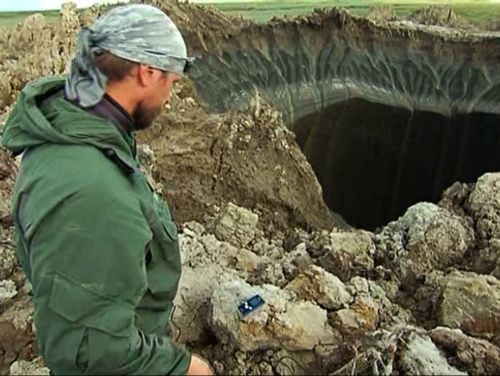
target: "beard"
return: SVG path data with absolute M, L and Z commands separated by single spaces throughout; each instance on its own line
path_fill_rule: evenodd
M 143 130 L 149 128 L 157 117 L 162 111 L 162 106 L 154 107 L 150 107 L 143 102 L 145 101 L 140 101 L 137 105 L 135 109 L 132 114 L 132 118 L 134 119 L 135 130 Z

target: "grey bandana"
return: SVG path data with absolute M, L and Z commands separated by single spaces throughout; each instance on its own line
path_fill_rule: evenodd
M 134 4 L 114 8 L 100 18 L 89 28 L 82 28 L 78 36 L 77 52 L 71 63 L 70 71 L 66 80 L 65 90 L 67 98 L 78 103 L 83 107 L 91 107 L 98 103 L 104 95 L 107 81 L 107 77 L 91 63 L 93 58 L 103 52 L 107 51 L 121 58 L 153 67 L 162 70 L 182 75 L 194 59 L 187 57 L 187 49 L 181 33 L 171 19 L 159 9 L 150 5 Z

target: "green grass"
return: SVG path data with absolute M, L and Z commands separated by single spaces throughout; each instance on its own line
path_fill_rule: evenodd
M 215 0 L 214 3 L 202 2 L 206 5 L 212 5 L 218 8 L 223 12 L 232 15 L 239 15 L 253 19 L 259 22 L 266 22 L 273 17 L 286 15 L 295 16 L 310 12 L 315 8 L 326 8 L 334 6 L 340 6 L 346 8 L 354 15 L 363 16 L 367 14 L 371 6 L 376 3 L 385 4 L 394 4 L 397 15 L 402 16 L 428 5 L 448 2 L 441 0 L 436 0 L 432 2 L 428 0 L 413 0 L 409 1 L 401 0 L 397 1 L 383 0 L 374 1 L 366 0 L 296 0 L 272 1 L 268 0 L 235 2 L 229 1 L 218 2 Z M 456 1 L 453 7 L 458 14 L 465 17 L 475 23 L 494 21 L 500 22 L 500 3 L 487 3 L 483 1 L 463 1 Z M 0 12 L 0 26 L 14 26 L 24 20 L 31 12 Z M 58 10 L 39 12 L 46 16 L 49 22 L 54 22 L 58 17 Z M 454 3 L 452 0 L 447 3 Z
M 367 14 L 371 6 L 376 3 L 385 4 L 393 4 L 396 12 L 400 16 L 407 15 L 416 10 L 439 2 L 422 1 L 416 0 L 415 2 L 399 1 L 381 1 L 377 2 L 366 0 L 320 0 L 318 1 L 286 1 L 280 2 L 274 1 L 215 3 L 210 4 L 220 9 L 227 14 L 238 15 L 255 19 L 258 22 L 266 22 L 274 16 L 284 16 L 282 15 L 296 16 L 313 11 L 314 8 L 325 8 L 335 6 L 346 8 L 353 14 L 359 16 L 363 16 Z M 459 3 L 452 6 L 458 14 L 470 20 L 474 23 L 479 23 L 489 21 L 500 21 L 500 4 L 470 3 Z
M 51 10 L 49 11 L 42 11 L 34 12 L 30 11 L 22 12 L 0 12 L 0 26 L 4 26 L 9 27 L 15 26 L 19 23 L 21 23 L 30 15 L 36 13 L 41 13 L 47 18 L 48 22 L 55 22 L 59 17 L 59 11 L 55 10 Z

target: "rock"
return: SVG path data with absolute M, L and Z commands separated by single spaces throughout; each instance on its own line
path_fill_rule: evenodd
M 370 293 L 370 285 L 368 280 L 364 278 L 360 277 L 353 277 L 349 282 L 347 286 L 348 291 L 354 296 L 360 295 L 361 294 L 365 294 L 369 295 Z
M 467 204 L 468 209 L 476 223 L 476 231 L 481 249 L 474 261 L 474 270 L 480 273 L 490 273 L 500 279 L 500 173 L 488 173 L 479 178 L 472 192 L 469 197 Z
M 407 346 L 402 355 L 400 361 L 400 367 L 404 374 L 417 375 L 467 375 L 467 372 L 462 372 L 448 364 L 447 360 L 427 335 L 412 332 L 407 340 Z
M 291 305 L 287 311 L 277 316 L 276 323 L 273 323 L 274 331 L 283 337 L 283 347 L 288 350 L 294 351 L 307 350 L 312 350 L 316 346 L 323 342 L 332 341 L 333 337 L 333 333 L 328 325 L 327 318 L 327 313 L 315 304 L 310 302 L 304 302 Z
M 403 217 L 385 227 L 377 237 L 378 253 L 377 257 L 396 273 L 404 289 L 412 290 L 418 286 L 417 280 L 433 270 L 444 270 L 449 267 L 461 264 L 467 251 L 474 245 L 474 232 L 465 219 L 453 214 L 442 208 L 430 203 L 419 203 L 409 208 Z
M 332 327 L 340 332 L 346 338 L 360 336 L 364 335 L 375 330 L 378 323 L 378 313 L 379 307 L 375 300 L 367 296 L 363 296 L 355 301 L 349 308 L 340 310 L 336 312 L 329 314 L 329 321 Z
M 447 274 L 441 271 L 433 271 L 426 275 L 424 283 L 418 286 L 415 291 L 399 293 L 399 295 L 396 299 L 400 305 L 411 310 L 414 317 L 418 319 L 418 321 L 428 323 L 428 327 L 434 327 L 438 325 L 437 314 L 437 308 L 441 301 L 441 296 L 442 288 L 446 275 Z
M 4 280 L 0 281 L 0 305 L 3 304 L 7 303 L 9 301 L 17 295 L 17 290 L 15 282 L 10 280 Z
M 292 292 L 280 289 L 275 286 L 269 285 L 252 287 L 244 281 L 236 279 L 222 284 L 215 290 L 211 300 L 212 310 L 211 320 L 213 328 L 223 343 L 233 344 L 243 351 L 253 351 L 258 349 L 283 348 L 292 351 L 311 350 L 317 345 L 324 341 L 332 341 L 333 333 L 327 322 L 327 312 L 311 302 L 293 302 L 294 297 Z M 265 300 L 265 305 L 245 318 L 241 318 L 238 313 L 238 307 L 241 302 L 257 294 Z
M 8 305 L 6 310 L 3 313 L 0 309 L 0 374 L 6 374 L 14 361 L 18 359 L 26 359 L 33 355 L 33 350 L 32 346 L 35 340 L 35 335 L 33 331 L 33 323 L 32 318 L 34 310 L 31 300 L 27 297 L 23 297 L 15 300 L 12 304 Z
M 312 266 L 297 277 L 284 288 L 295 292 L 300 299 L 317 302 L 323 308 L 331 310 L 339 309 L 352 302 L 352 296 L 348 293 L 344 284 L 335 276 L 316 266 Z
M 259 284 L 271 284 L 276 286 L 283 287 L 287 284 L 287 280 L 285 276 L 283 266 L 278 262 L 273 262 L 269 263 L 261 263 L 257 269 L 252 273 L 248 276 L 248 282 L 256 285 Z
M 288 258 L 292 260 L 293 264 L 297 267 L 300 272 L 304 271 L 310 267 L 313 263 L 311 256 L 307 253 L 306 243 L 301 243 L 289 254 Z
M 461 369 L 466 369 L 468 373 L 476 375 L 500 375 L 500 348 L 484 340 L 473 338 L 466 335 L 459 329 L 452 329 L 441 327 L 432 330 L 431 335 L 433 342 L 447 354 L 450 364 Z
M 473 184 L 469 184 L 456 182 L 445 190 L 439 203 L 437 204 L 441 207 L 459 216 L 463 217 L 467 217 L 468 215 L 466 208 L 466 204 L 469 197 L 473 189 Z
M 9 76 L 6 73 L 0 72 L 0 111 L 6 106 L 10 104 L 12 101 L 11 95 L 10 80 Z M 3 121 L 0 121 L 0 128 L 3 128 Z
M 468 208 L 476 222 L 476 231 L 480 241 L 486 241 L 492 238 L 500 238 L 500 173 L 487 173 L 479 178 L 472 192 L 469 197 L 468 204 Z
M 500 238 L 492 238 L 487 241 L 487 244 L 484 248 L 480 249 L 478 253 L 473 261 L 473 267 L 475 272 L 482 274 L 491 274 L 497 278 L 500 278 Z
M 183 343 L 189 342 L 191 343 L 202 341 L 206 334 L 206 329 L 209 327 L 207 318 L 209 318 L 210 300 L 215 288 L 223 281 L 230 280 L 237 277 L 235 274 L 223 269 L 220 265 L 207 265 L 194 268 L 188 267 L 184 267 L 180 282 L 178 291 L 174 301 L 176 308 L 172 320 L 174 330 L 180 330 L 180 332 L 174 331 L 174 336 L 179 336 L 179 341 Z
M 8 324 L 13 326 L 16 331 L 27 331 L 31 330 L 33 323 L 34 305 L 29 297 L 23 297 L 20 299 L 16 299 L 5 311 L 0 314 L 0 326 L 3 324 Z M 0 335 L 2 332 L 0 330 Z
M 262 237 L 258 237 L 260 238 L 257 238 L 252 246 L 252 252 L 260 256 L 264 256 L 273 257 L 277 250 L 276 249 L 276 245 L 272 244 L 270 240 Z
M 157 181 L 154 177 L 155 168 L 156 164 L 156 158 L 154 153 L 150 146 L 146 144 L 137 145 L 137 157 L 139 161 L 139 166 L 141 171 L 146 178 L 148 183 L 155 193 L 159 195 L 163 195 L 163 184 Z
M 253 273 L 259 270 L 265 265 L 271 264 L 270 258 L 259 256 L 245 249 L 240 249 L 232 255 L 234 266 L 239 270 L 244 271 L 248 273 Z
M 365 276 L 374 268 L 373 255 L 375 251 L 375 246 L 369 233 L 365 231 L 356 231 L 344 232 L 334 231 L 329 234 L 328 242 L 325 246 L 325 252 L 323 256 L 319 258 L 318 262 L 325 270 L 339 277 L 342 281 L 346 282 L 354 276 L 359 275 Z
M 272 357 L 271 362 L 275 367 L 275 371 L 267 375 L 276 375 L 288 376 L 304 374 L 310 374 L 315 375 L 321 373 L 321 371 L 318 367 L 317 357 L 314 352 L 310 351 L 300 352 L 289 352 L 283 349 L 275 352 Z
M 405 325 L 414 321 L 411 313 L 398 305 L 393 303 L 388 297 L 385 289 L 392 287 L 388 282 L 383 287 L 374 281 L 367 280 L 361 277 L 354 277 L 346 286 L 348 292 L 357 299 L 364 297 L 369 300 L 373 299 L 378 307 L 378 320 L 379 327 L 389 328 L 398 325 Z
M 224 240 L 236 245 L 242 246 L 246 246 L 253 240 L 255 233 L 257 224 L 259 219 L 258 215 L 247 209 L 239 207 L 231 203 L 229 203 L 224 209 L 218 218 L 215 227 L 215 233 L 220 240 Z
M 29 376 L 41 376 L 50 375 L 50 370 L 44 366 L 43 361 L 40 357 L 30 362 L 26 361 L 17 361 L 12 364 L 10 368 L 10 376 L 22 376 L 24 375 Z
M 201 224 L 197 222 L 190 222 L 183 224 L 183 233 L 187 235 L 188 236 L 193 237 L 198 236 L 205 235 L 207 232 L 204 226 Z
M 7 112 L 3 113 L 0 113 L 0 129 L 4 129 L 3 128 L 8 118 L 9 114 L 8 110 Z M 4 75 L 2 78 L 2 73 L 0 73 L 0 78 L 3 79 L 6 77 Z M 1 96 L 3 94 L 0 94 L 0 98 Z M 1 88 L 0 90 L 2 90 Z
M 480 275 L 473 273 L 453 272 L 446 277 L 443 281 L 440 303 L 438 307 L 438 316 L 439 324 L 451 328 L 461 328 L 465 333 L 493 340 L 496 344 L 500 344 L 500 281 L 491 276 Z
M 228 258 L 238 253 L 238 249 L 226 242 L 221 242 L 213 235 L 208 233 L 200 236 L 196 234 L 189 235 L 188 233 L 178 235 L 181 252 L 182 263 L 187 266 L 194 267 L 203 266 L 209 264 L 218 263 L 222 262 L 227 264 Z
M 180 329 L 180 335 L 179 340 L 183 342 L 194 342 L 202 340 L 208 327 L 209 303 L 214 290 L 219 283 L 236 278 L 238 272 L 245 274 L 253 267 L 252 262 L 258 263 L 261 261 L 253 258 L 252 253 L 244 249 L 240 250 L 228 243 L 217 240 L 214 235 L 208 234 L 203 225 L 195 222 L 184 224 L 183 232 L 179 235 L 179 239 L 183 269 L 177 294 L 174 303 L 176 307 L 173 319 L 174 329 Z M 237 256 L 244 254 L 248 256 L 248 260 Z
M 297 277 L 299 273 L 299 269 L 293 263 L 286 261 L 283 264 L 283 274 L 287 281 L 291 281 Z
M 14 250 L 10 247 L 3 245 L 0 248 L 0 280 L 2 280 L 10 277 L 14 270 L 17 264 L 17 258 Z M 4 237 L 2 231 L 0 228 L 0 233 L 2 233 L 2 237 Z

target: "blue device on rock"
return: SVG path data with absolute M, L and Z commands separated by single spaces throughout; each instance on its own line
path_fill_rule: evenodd
M 242 317 L 246 317 L 247 316 L 265 304 L 265 302 L 261 296 L 259 295 L 255 295 L 249 299 L 245 301 L 244 301 L 239 305 L 238 309 Z

